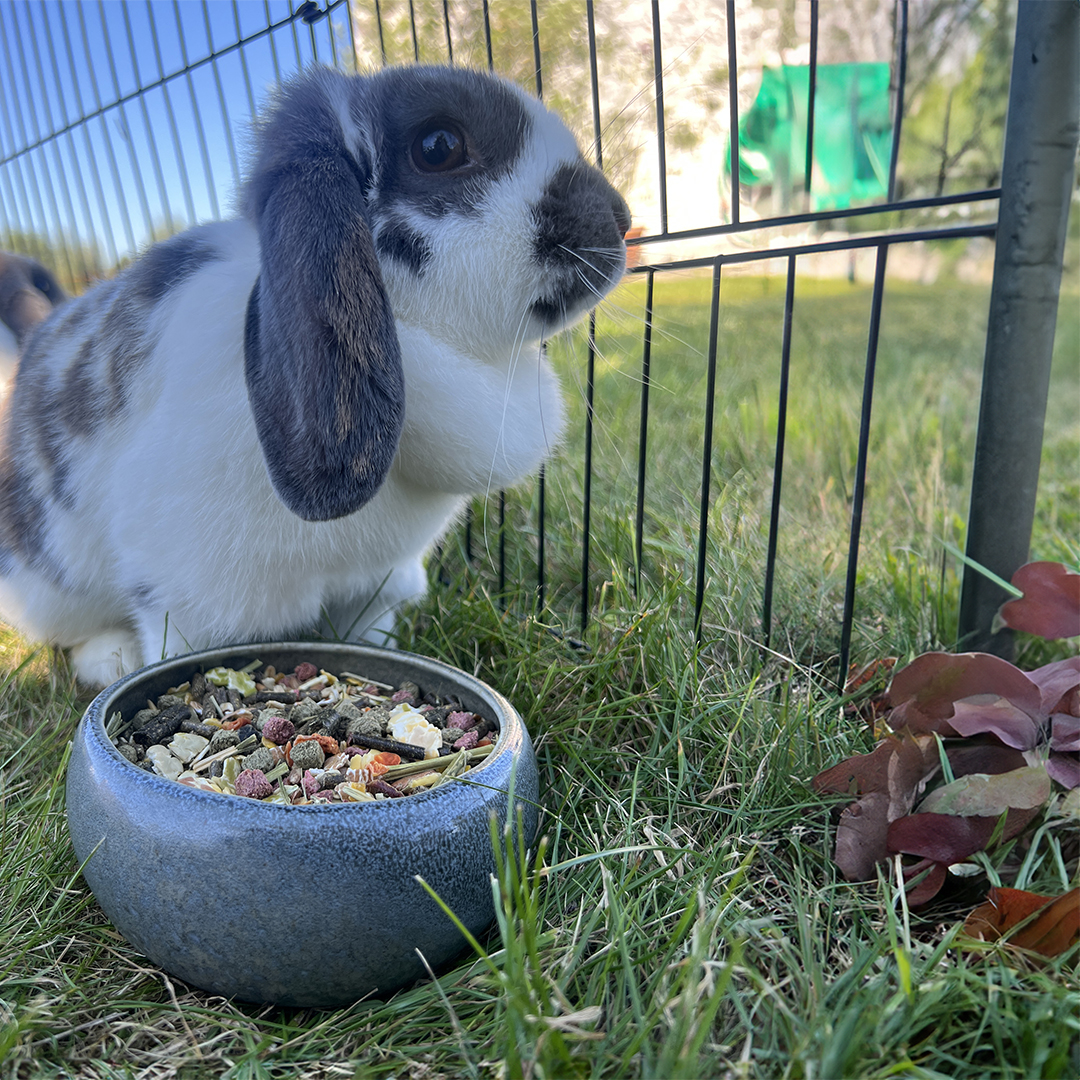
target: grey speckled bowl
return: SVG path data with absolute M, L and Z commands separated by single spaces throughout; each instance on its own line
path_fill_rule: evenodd
M 67 779 L 68 829 L 86 881 L 117 930 L 152 961 L 187 982 L 211 992 L 248 1001 L 319 1007 L 340 1007 L 370 993 L 384 994 L 425 974 L 417 949 L 434 968 L 455 956 L 465 944 L 460 932 L 414 879 L 421 875 L 474 934 L 492 922 L 490 813 L 505 823 L 511 786 L 530 843 L 536 831 L 538 779 L 532 744 L 519 716 L 507 700 L 479 680 L 439 662 L 406 653 L 357 645 L 273 643 L 206 651 L 152 665 L 108 687 L 90 705 L 76 732 Z M 473 784 L 446 784 L 423 794 L 368 804 L 284 807 L 196 790 L 136 768 L 123 759 L 105 734 L 104 722 L 117 710 L 127 715 L 198 671 L 221 665 L 239 668 L 256 659 L 286 671 L 305 659 L 331 672 L 352 671 L 394 685 L 409 679 L 428 692 L 457 697 L 465 707 L 500 722 L 501 734 L 495 751 L 468 775 Z

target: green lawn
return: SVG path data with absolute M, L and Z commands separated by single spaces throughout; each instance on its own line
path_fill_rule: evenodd
M 643 283 L 625 286 L 599 315 L 588 627 L 580 633 L 584 359 L 580 336 L 552 346 L 575 412 L 574 433 L 547 472 L 547 609 L 535 610 L 536 488 L 528 483 L 508 496 L 507 595 L 496 596 L 496 500 L 477 501 L 470 564 L 458 533 L 445 544 L 431 597 L 402 621 L 401 645 L 474 671 L 501 689 L 524 715 L 541 759 L 544 844 L 534 862 L 503 867 L 501 921 L 482 942 L 485 953 L 393 997 L 326 1014 L 228 1003 L 167 978 L 113 932 L 79 877 L 63 824 L 64 751 L 82 705 L 64 661 L 3 631 L 0 652 L 0 1075 L 106 1077 L 720 1077 L 1076 1077 L 1080 1072 L 1076 953 L 1036 969 L 994 949 L 959 950 L 957 924 L 985 892 L 985 878 L 964 879 L 927 913 L 908 912 L 888 866 L 877 883 L 848 885 L 830 864 L 832 800 L 810 792 L 812 774 L 870 743 L 863 727 L 844 716 L 833 690 L 870 293 L 865 283 L 799 281 L 772 655 L 760 650 L 761 587 L 773 465 L 783 280 L 742 277 L 724 280 L 711 483 L 708 582 L 700 647 L 692 629 L 710 281 L 699 276 L 657 281 L 643 562 L 635 589 L 634 544 Z M 988 290 L 944 282 L 930 288 L 890 281 L 883 317 L 854 645 L 856 660 L 952 645 L 959 577 L 940 540 L 962 545 Z M 1033 554 L 1080 563 L 1079 307 L 1072 281 L 1062 303 Z M 1045 829 L 1027 888 L 1054 893 L 1077 883 L 1076 840 Z M 1016 870 L 1015 852 L 994 867 L 1007 883 Z

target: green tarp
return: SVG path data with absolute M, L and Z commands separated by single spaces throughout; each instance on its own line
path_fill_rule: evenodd
M 891 140 L 889 65 L 884 63 L 817 65 L 816 76 L 811 203 L 814 210 L 843 209 L 856 202 L 872 201 L 886 196 Z M 761 86 L 753 106 L 739 119 L 740 183 L 751 186 L 770 185 L 776 212 L 791 209 L 793 193 L 804 191 L 810 70 L 807 66 L 764 67 Z

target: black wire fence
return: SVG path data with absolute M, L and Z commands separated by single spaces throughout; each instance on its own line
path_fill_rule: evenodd
M 601 509 L 630 519 L 632 572 L 641 575 L 649 526 L 648 489 L 664 480 L 650 474 L 650 392 L 655 362 L 665 343 L 657 338 L 659 284 L 692 272 L 712 274 L 697 496 L 693 584 L 693 630 L 701 636 L 710 581 L 710 514 L 715 514 L 717 358 L 723 331 L 722 283 L 741 270 L 782 268 L 785 302 L 777 352 L 776 432 L 760 605 L 760 641 L 773 639 L 795 304 L 801 268 L 816 258 L 872 256 L 873 274 L 848 533 L 838 661 L 842 681 L 851 654 L 879 336 L 891 254 L 921 245 L 992 240 L 1016 193 L 1002 188 L 1010 151 L 983 184 L 942 175 L 934 191 L 906 191 L 897 169 L 905 136 L 911 59 L 921 62 L 975 15 L 971 0 L 934 6 L 936 23 L 908 0 L 849 0 L 848 16 L 862 14 L 889 71 L 886 159 L 875 162 L 883 190 L 878 196 L 815 209 L 815 151 L 824 140 L 821 48 L 823 23 L 837 14 L 814 0 L 730 0 L 686 6 L 643 0 L 587 0 L 328 0 L 136 1 L 4 0 L 0 4 L 0 245 L 42 258 L 76 291 L 124 263 L 149 242 L 190 224 L 228 214 L 243 171 L 244 136 L 268 87 L 313 62 L 354 70 L 385 63 L 436 62 L 488 67 L 514 78 L 566 114 L 599 166 L 650 177 L 652 221 L 632 238 L 631 274 L 643 284 L 635 505 Z M 1077 4 L 1021 2 L 1009 10 L 1008 36 L 1017 38 L 1008 135 L 1025 161 L 1043 132 L 1072 127 L 1075 154 Z M 801 192 L 777 202 L 759 197 L 737 134 L 746 126 L 761 65 L 751 43 L 770 27 L 808 74 L 804 145 L 791 156 L 803 164 Z M 511 527 L 506 492 L 464 526 L 468 558 L 483 543 L 502 592 L 514 585 L 544 606 L 550 599 L 553 546 L 549 484 L 542 473 Z M 577 620 L 584 630 L 596 602 L 593 562 L 597 325 L 593 315 L 584 338 L 581 517 L 572 542 L 580 545 Z M 688 115 L 699 105 L 716 140 L 728 140 L 715 208 L 673 193 L 672 155 L 685 149 Z M 996 538 L 968 534 L 968 555 L 1007 578 L 1027 550 L 1034 511 L 1033 496 L 1024 506 L 996 506 L 994 532 L 1006 527 L 1012 538 L 1004 552 Z M 1000 600 L 977 575 L 965 580 L 964 641 L 995 648 L 987 616 Z M 1039 224 L 1059 276 L 1069 186 Z M 994 290 L 1015 294 L 1015 264 L 998 244 Z M 1037 475 L 1040 430 L 1031 429 L 1017 453 Z M 1048 372 L 1052 330 L 1045 356 L 1025 361 L 1038 415 L 1038 370 Z M 1067 145 L 1054 159 L 1033 162 L 1043 176 L 1074 168 Z M 986 488 L 985 465 L 976 458 L 973 491 Z M 980 445 L 994 445 L 1000 433 L 979 431 Z M 1020 49 L 1037 50 L 1042 64 L 1029 64 Z M 507 546 L 525 548 L 532 571 Z M 924 19 L 913 45 L 911 20 Z

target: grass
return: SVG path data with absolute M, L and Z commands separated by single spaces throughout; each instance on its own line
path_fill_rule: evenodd
M 908 912 L 888 866 L 876 883 L 846 884 L 829 861 L 834 802 L 812 794 L 807 778 L 869 742 L 831 692 L 869 289 L 841 282 L 799 282 L 773 653 L 760 649 L 761 578 L 772 466 L 782 282 L 746 278 L 725 281 L 709 527 L 709 576 L 701 645 L 691 631 L 709 282 L 690 278 L 659 285 L 651 395 L 644 556 L 637 581 L 633 536 L 640 362 L 640 285 L 625 290 L 598 323 L 589 626 L 579 629 L 583 444 L 575 434 L 546 475 L 548 607 L 534 607 L 536 485 L 526 484 L 508 500 L 507 594 L 497 595 L 495 500 L 477 503 L 470 562 L 459 533 L 447 543 L 437 569 L 444 582 L 402 620 L 401 645 L 479 673 L 516 703 L 533 735 L 541 765 L 544 839 L 533 854 L 501 859 L 498 922 L 454 967 L 392 997 L 329 1013 L 230 1003 L 179 983 L 152 966 L 113 931 L 79 877 L 64 827 L 63 790 L 66 745 L 86 697 L 74 687 L 65 659 L 0 631 L 0 1075 L 15 1077 L 561 1077 L 1070 1077 L 1080 1072 L 1074 953 L 1038 968 L 994 948 L 960 949 L 956 927 L 985 883 L 963 878 L 929 913 Z M 987 291 L 941 283 L 932 289 L 896 282 L 887 293 L 855 631 L 857 659 L 949 646 L 954 641 L 957 576 L 939 541 L 962 543 Z M 1075 409 L 1080 346 L 1074 294 L 1063 299 L 1033 552 L 1077 562 L 1079 438 Z M 1061 829 L 1045 828 L 1028 888 L 1052 893 L 1077 882 L 1077 866 Z M 555 344 L 579 429 L 582 362 L 574 340 Z M 1006 877 L 1017 852 L 997 859 Z

